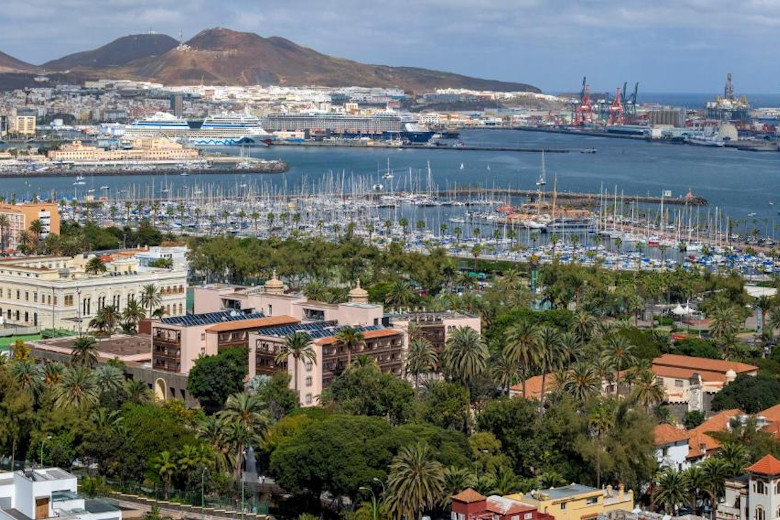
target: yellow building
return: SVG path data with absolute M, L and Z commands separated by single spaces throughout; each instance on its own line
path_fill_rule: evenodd
M 557 520 L 584 520 L 595 519 L 598 515 L 618 511 L 631 512 L 634 507 L 633 491 L 625 491 L 621 484 L 616 491 L 609 485 L 605 490 L 577 484 L 572 484 L 567 486 L 536 491 L 526 494 L 521 494 L 508 495 L 507 498 L 535 506 L 539 512 L 549 514 Z
M 172 161 L 197 159 L 200 153 L 195 149 L 185 147 L 179 143 L 173 142 L 166 139 L 137 139 L 132 141 L 132 149 L 114 149 L 108 150 L 93 146 L 88 146 L 79 141 L 63 144 L 59 150 L 48 151 L 48 158 L 53 161 L 78 162 L 133 161 Z
M 40 238 L 45 238 L 49 233 L 60 234 L 60 217 L 57 204 L 48 202 L 27 202 L 18 204 L 0 203 L 0 213 L 8 218 L 8 225 L 3 234 L 4 244 L 6 249 L 17 250 L 19 245 L 18 240 L 20 232 L 28 229 L 34 220 L 40 220 L 43 225 L 43 231 Z

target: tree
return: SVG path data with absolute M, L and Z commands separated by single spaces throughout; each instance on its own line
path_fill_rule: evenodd
M 422 418 L 427 422 L 442 428 L 463 431 L 467 430 L 469 419 L 469 395 L 467 390 L 461 385 L 444 381 L 431 381 L 426 385 L 426 389 L 423 395 Z
M 623 335 L 615 334 L 607 338 L 604 355 L 616 369 L 616 395 L 620 397 L 620 382 L 621 370 L 635 362 L 635 358 L 633 353 L 636 347 L 629 342 Z
M 723 460 L 716 457 L 711 457 L 703 461 L 700 466 L 703 471 L 706 484 L 704 490 L 709 497 L 713 510 L 712 517 L 715 518 L 720 497 L 725 493 L 725 480 L 731 476 L 728 471 L 729 468 Z
M 602 381 L 593 365 L 589 363 L 581 361 L 577 361 L 570 366 L 568 370 L 565 371 L 563 379 L 559 384 L 562 390 L 578 401 L 583 402 L 601 390 Z
M 122 314 L 122 320 L 129 325 L 129 329 L 133 334 L 137 333 L 138 327 L 140 323 L 145 317 L 146 314 L 144 309 L 137 300 L 131 299 L 127 304 Z
M 147 311 L 146 315 L 151 317 L 154 313 L 154 309 L 161 305 L 162 301 L 161 293 L 155 284 L 147 284 L 142 287 L 140 298 L 141 305 L 148 310 Z
M 432 509 L 443 499 L 445 475 L 443 465 L 432 458 L 430 450 L 427 444 L 420 443 L 415 445 L 402 448 L 390 465 L 387 486 L 388 500 L 391 512 L 397 518 L 419 519 L 424 511 Z
M 661 506 L 668 513 L 674 513 L 679 505 L 685 502 L 686 497 L 687 485 L 684 477 L 681 472 L 672 469 L 668 469 L 661 474 L 658 480 L 655 490 L 653 491 L 652 498 L 653 503 Z
M 430 342 L 423 338 L 411 340 L 406 356 L 405 365 L 405 370 L 407 374 L 412 374 L 414 377 L 415 388 L 419 387 L 419 374 L 426 373 L 434 369 L 438 361 L 438 355 Z
M 761 374 L 754 376 L 739 374 L 734 381 L 728 384 L 714 396 L 711 408 L 715 411 L 738 408 L 749 414 L 755 414 L 780 402 L 780 383 L 775 378 Z
M 71 364 L 74 366 L 82 366 L 90 368 L 97 364 L 98 358 L 98 352 L 97 343 L 94 337 L 90 336 L 81 336 L 75 340 L 71 350 Z
M 96 315 L 89 323 L 89 327 L 96 329 L 103 335 L 111 335 L 116 329 L 119 322 L 120 315 L 116 307 L 110 305 L 100 308 Z
M 159 456 L 152 461 L 151 466 L 157 475 L 161 480 L 163 484 L 163 490 L 166 500 L 168 497 L 172 479 L 177 469 L 176 461 L 169 451 L 162 451 Z
M 510 395 L 510 388 L 519 371 L 518 365 L 517 365 L 512 356 L 508 355 L 506 347 L 497 358 L 492 363 L 491 369 L 494 380 L 501 388 L 503 393 Z
M 446 341 L 445 348 L 442 354 L 442 365 L 449 378 L 457 381 L 466 386 L 485 370 L 489 353 L 483 338 L 477 331 L 469 327 L 459 327 L 450 333 L 450 337 Z
M 338 330 L 335 336 L 338 345 L 346 349 L 347 353 L 347 368 L 351 367 L 352 363 L 352 354 L 356 349 L 364 344 L 364 334 L 351 326 L 347 326 Z
M 530 320 L 524 319 L 512 326 L 505 331 L 506 344 L 505 347 L 506 354 L 518 367 L 522 375 L 522 385 L 523 397 L 527 396 L 525 382 L 529 373 L 537 366 L 541 359 L 541 352 L 539 339 L 538 328 Z
M 596 453 L 596 465 L 597 487 L 601 487 L 602 444 L 605 437 L 613 426 L 613 417 L 609 410 L 604 405 L 597 405 L 591 412 L 588 420 L 589 426 L 592 430 L 596 441 L 597 452 Z
M 248 354 L 246 348 L 238 347 L 224 348 L 215 356 L 199 356 L 189 374 L 187 386 L 189 392 L 196 397 L 203 408 L 210 412 L 218 411 L 230 395 L 243 391 L 243 380 L 247 373 Z
M 298 386 L 298 365 L 300 361 L 307 362 L 316 363 L 317 356 L 312 346 L 312 339 L 307 333 L 298 331 L 288 335 L 276 353 L 275 360 L 276 364 L 288 364 L 289 357 L 293 357 L 294 388 L 297 395 L 299 393 Z
M 53 390 L 53 397 L 55 405 L 60 408 L 70 408 L 81 410 L 89 406 L 97 404 L 100 390 L 97 385 L 97 381 L 93 372 L 87 366 L 75 366 L 65 370 L 61 381 Z
M 291 375 L 285 371 L 275 372 L 272 377 L 264 376 L 257 376 L 252 380 L 259 380 L 250 391 L 257 395 L 273 420 L 277 421 L 298 407 L 299 401 L 297 392 L 290 389 Z
M 363 366 L 354 365 L 332 381 L 330 386 L 323 394 L 321 398 L 322 403 L 335 403 L 342 411 L 355 415 L 375 416 L 384 417 L 393 424 L 404 424 L 412 417 L 414 410 L 414 391 L 408 382 L 400 379 L 392 374 L 382 372 L 374 362 Z
M 635 381 L 631 399 L 636 402 L 645 409 L 648 413 L 651 408 L 661 402 L 665 396 L 663 385 L 659 383 L 654 373 L 650 370 L 645 370 L 638 374 Z
M 683 424 L 685 428 L 689 430 L 694 428 L 698 426 L 704 422 L 705 416 L 703 412 L 698 410 L 693 410 L 685 413 L 683 420 Z
M 89 274 L 93 274 L 95 275 L 107 272 L 107 268 L 103 261 L 98 256 L 94 256 L 88 260 L 85 266 L 85 272 Z
M 553 327 L 547 325 L 542 327 L 539 332 L 539 356 L 538 361 L 541 372 L 541 376 L 540 403 L 539 407 L 540 413 L 544 413 L 544 405 L 546 394 L 545 387 L 548 373 L 557 369 L 567 360 L 570 354 L 566 349 L 561 339 L 560 333 Z
M 248 442 L 252 442 L 257 440 L 261 431 L 266 428 L 269 423 L 269 419 L 263 407 L 263 403 L 257 396 L 244 393 L 238 393 L 228 397 L 224 408 L 220 413 L 220 419 L 227 427 L 233 436 L 235 447 L 235 458 L 234 469 L 236 481 L 240 477 L 241 465 L 241 458 L 244 453 L 244 449 Z

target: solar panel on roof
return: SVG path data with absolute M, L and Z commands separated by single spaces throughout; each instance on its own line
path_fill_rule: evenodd
M 280 326 L 263 329 L 259 332 L 262 336 L 277 337 L 286 337 L 297 332 L 303 332 L 309 335 L 312 339 L 316 339 L 333 336 L 348 326 L 340 326 L 334 321 L 325 322 L 307 323 L 301 324 Z M 356 326 L 355 329 L 360 332 L 364 332 L 384 329 L 385 327 L 381 325 L 372 325 L 368 326 Z
M 232 310 L 230 311 L 223 311 L 208 313 L 163 318 L 161 321 L 166 324 L 179 325 L 187 327 L 194 326 L 209 325 L 219 323 L 253 319 L 266 317 L 263 312 L 247 313 L 240 311 Z

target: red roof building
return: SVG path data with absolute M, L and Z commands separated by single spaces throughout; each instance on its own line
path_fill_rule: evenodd
M 509 498 L 495 495 L 486 497 L 470 488 L 452 497 L 451 512 L 451 520 L 556 520 L 552 516 L 538 511 L 533 505 Z

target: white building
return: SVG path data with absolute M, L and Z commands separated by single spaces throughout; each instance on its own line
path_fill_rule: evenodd
M 103 501 L 86 499 L 77 494 L 77 477 L 59 468 L 44 468 L 40 469 L 0 473 L 0 520 L 35 520 L 66 517 L 75 520 L 122 520 L 122 513 L 120 509 Z
M 75 257 L 39 256 L 9 258 L 0 260 L 0 315 L 6 323 L 22 326 L 47 328 L 52 327 L 77 331 L 80 322 L 85 329 L 87 324 L 104 306 L 115 306 L 121 313 L 131 300 L 139 301 L 144 286 L 154 283 L 161 295 L 161 306 L 168 316 L 177 316 L 186 313 L 187 262 L 174 260 L 173 269 L 144 267 L 137 255 L 148 253 L 144 250 L 129 250 L 99 256 L 107 270 L 103 273 L 93 274 L 85 272 L 86 265 L 94 255 L 79 255 Z M 162 247 L 156 255 L 167 254 Z M 178 255 L 179 251 L 174 251 L 171 255 Z
M 655 446 L 656 450 L 655 455 L 657 461 L 660 467 L 670 468 L 679 471 L 686 469 L 691 465 L 688 460 L 689 450 L 689 442 L 690 432 L 672 425 L 663 423 L 656 426 L 654 430 Z
M 747 473 L 740 477 L 726 480 L 724 502 L 717 507 L 716 520 L 775 520 L 780 518 L 780 462 L 771 455 L 767 455 L 747 469 Z

